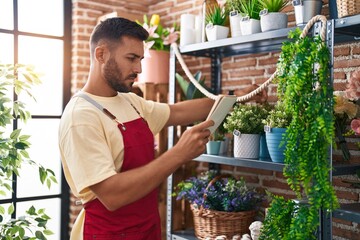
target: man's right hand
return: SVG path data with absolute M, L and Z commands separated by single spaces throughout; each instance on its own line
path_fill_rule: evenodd
M 196 125 L 192 127 L 184 132 L 176 145 L 174 146 L 173 151 L 177 151 L 184 158 L 185 162 L 190 161 L 205 152 L 206 147 L 206 143 L 209 141 L 210 133 L 209 127 L 214 125 L 214 122 L 211 120 L 207 120 Z

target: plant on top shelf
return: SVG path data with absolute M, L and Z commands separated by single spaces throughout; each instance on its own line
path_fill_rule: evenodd
M 231 37 L 236 37 L 241 36 L 241 32 L 240 23 L 242 18 L 244 14 L 242 12 L 241 8 L 241 4 L 240 0 L 227 0 L 225 6 L 226 9 L 229 14 L 230 25 Z
M 241 2 L 241 12 L 244 13 L 245 17 L 243 17 L 241 22 L 240 23 L 240 24 L 242 35 L 248 35 L 261 32 L 260 20 L 260 16 L 259 14 L 261 10 L 261 6 L 259 2 L 259 0 L 240 0 Z
M 259 2 L 259 0 L 240 0 L 241 12 L 243 13 L 251 19 L 260 20 L 260 16 L 259 14 L 261 10 L 261 6 Z
M 334 122 L 333 113 L 334 101 L 332 84 L 330 82 L 330 51 L 320 36 L 309 36 L 301 37 L 301 30 L 297 28 L 289 33 L 290 41 L 284 41 L 277 66 L 278 96 L 284 104 L 286 109 L 292 116 L 292 120 L 287 130 L 287 139 L 285 154 L 285 166 L 283 172 L 291 189 L 295 194 L 297 199 L 308 201 L 305 205 L 301 204 L 291 213 L 291 224 L 280 230 L 276 224 L 279 217 L 284 215 L 289 200 L 281 199 L 276 200 L 276 204 L 272 203 L 268 211 L 269 215 L 265 217 L 263 229 L 260 236 L 260 240 L 271 239 L 318 239 L 315 233 L 320 224 L 319 214 L 320 210 L 328 214 L 340 206 L 330 179 L 331 165 L 329 161 L 329 152 L 334 136 Z
M 289 0 L 259 0 L 259 3 L 263 9 L 260 15 L 260 20 L 261 28 L 262 32 L 284 28 L 286 28 L 288 23 L 288 17 L 286 13 L 282 12 L 281 12 L 287 4 L 288 4 Z
M 267 9 L 269 13 L 270 12 L 279 12 L 283 10 L 287 4 L 288 4 L 289 0 L 258 0 L 259 2 L 259 3 L 263 9 Z
M 227 15 L 227 11 L 223 8 L 219 6 L 214 6 L 209 12 L 206 16 L 205 20 L 206 24 L 212 23 L 210 24 L 224 26 L 226 21 Z
M 241 1 L 239 0 L 227 0 L 225 6 L 225 7 L 229 13 L 234 10 L 238 12 L 239 13 L 241 13 Z
M 208 41 L 214 41 L 212 40 L 222 39 L 227 37 L 229 33 L 229 27 L 225 26 L 227 21 L 228 13 L 225 7 L 222 7 L 218 5 L 216 5 L 206 14 L 205 18 L 206 28 L 206 34 Z

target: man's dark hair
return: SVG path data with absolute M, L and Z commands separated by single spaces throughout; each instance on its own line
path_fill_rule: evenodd
M 142 41 L 146 40 L 150 34 L 146 31 L 143 27 L 137 23 L 124 18 L 118 17 L 110 18 L 103 21 L 96 26 L 93 31 L 91 35 L 90 40 L 91 53 L 93 53 L 96 46 L 98 45 L 99 41 L 103 40 L 110 45 L 114 42 L 119 42 L 123 36 L 128 36 L 133 37 Z

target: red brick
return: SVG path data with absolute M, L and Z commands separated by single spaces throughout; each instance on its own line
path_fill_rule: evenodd
M 355 201 L 359 201 L 359 194 L 355 192 L 346 191 L 342 190 L 336 190 L 336 194 L 338 198 L 343 199 Z
M 343 68 L 352 67 L 356 67 L 360 66 L 360 59 L 345 59 L 343 60 L 336 60 L 334 63 L 334 68 Z
M 290 189 L 287 183 L 286 182 L 282 182 L 275 179 L 272 179 L 270 180 L 265 179 L 261 182 L 263 182 L 263 186 L 269 188 L 277 188 L 281 189 L 290 190 Z
M 232 72 L 231 75 L 232 78 L 241 77 L 255 76 L 262 75 L 264 74 L 264 70 L 259 70 L 255 69 L 251 70 L 245 70 L 245 69 L 240 72 Z
M 352 49 L 352 53 L 355 54 L 360 54 L 360 46 L 356 45 L 353 45 Z
M 350 48 L 347 44 L 347 46 L 335 47 L 334 50 L 334 55 L 335 57 L 345 55 L 349 55 L 350 53 Z

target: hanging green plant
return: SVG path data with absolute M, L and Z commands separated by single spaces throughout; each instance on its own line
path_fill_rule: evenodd
M 297 28 L 289 33 L 290 41 L 283 44 L 277 67 L 278 95 L 279 99 L 283 101 L 286 108 L 293 118 L 287 131 L 287 144 L 285 154 L 285 161 L 284 174 L 290 187 L 295 193 L 299 200 L 306 199 L 307 205 L 299 204 L 291 215 L 291 223 L 280 232 L 275 230 L 277 226 L 274 221 L 284 215 L 290 200 L 277 201 L 269 210 L 269 215 L 265 218 L 263 231 L 260 239 L 292 239 L 317 239 L 315 233 L 319 225 L 319 210 L 332 211 L 339 206 L 338 201 L 330 180 L 331 166 L 329 162 L 329 149 L 333 140 L 334 134 L 333 109 L 334 102 L 332 85 L 329 80 L 330 54 L 326 45 L 319 36 L 311 37 L 300 37 L 302 31 Z M 272 214 L 277 211 L 277 215 Z

